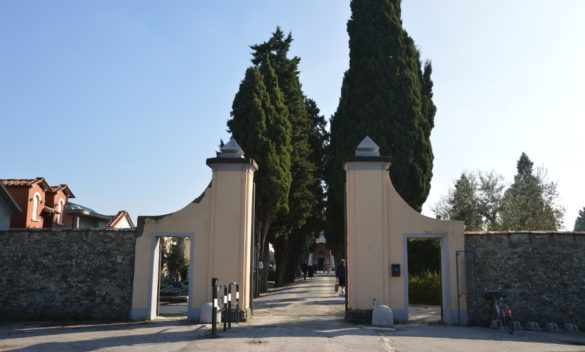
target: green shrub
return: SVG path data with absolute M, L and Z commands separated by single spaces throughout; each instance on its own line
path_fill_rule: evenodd
M 441 277 L 439 272 L 427 271 L 420 274 L 415 274 L 409 275 L 409 303 L 412 304 L 441 305 Z
M 422 275 L 427 271 L 440 272 L 441 268 L 441 245 L 439 240 L 434 238 L 410 238 L 408 241 L 408 269 L 410 274 Z

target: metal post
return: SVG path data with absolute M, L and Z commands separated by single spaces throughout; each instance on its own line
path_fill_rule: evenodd
M 224 329 L 223 327 L 224 332 L 227 331 L 227 314 L 226 310 L 227 302 L 227 297 L 228 299 L 227 292 L 228 288 L 225 284 L 224 286 L 224 290 L 223 303 L 223 307 L 222 309 L 224 313 Z
M 239 286 L 236 282 L 236 310 L 237 314 L 236 321 L 239 325 L 240 320 L 239 307 Z
M 231 310 L 232 292 L 232 287 L 233 283 L 229 283 L 228 286 L 228 300 L 227 316 L 227 320 L 228 328 L 231 329 Z
M 218 289 L 217 285 L 218 279 L 216 278 L 212 278 L 212 283 L 211 281 L 212 289 L 213 306 L 212 309 L 212 337 L 217 337 L 217 331 L 216 327 L 217 321 L 218 297 Z
M 476 277 L 477 279 L 476 264 L 476 253 L 475 249 L 472 249 L 471 253 L 473 254 L 473 269 L 474 289 L 474 310 L 477 311 L 477 299 L 478 301 L 477 292 L 477 282 Z M 476 314 L 476 325 L 479 326 L 479 315 Z
M 458 324 L 461 325 L 461 316 L 460 301 L 461 293 L 460 295 L 460 291 L 459 274 L 460 276 L 459 269 L 459 257 L 462 251 L 457 249 L 456 254 L 456 277 L 457 297 L 458 318 Z

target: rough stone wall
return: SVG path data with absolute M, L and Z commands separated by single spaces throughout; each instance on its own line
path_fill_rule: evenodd
M 466 266 L 468 289 L 468 304 L 470 323 L 485 323 L 495 316 L 493 308 L 484 302 L 482 291 L 486 289 L 504 288 L 507 300 L 513 309 L 513 317 L 524 325 L 530 321 L 542 323 L 549 322 L 563 323 L 568 322 L 574 323 L 581 327 L 585 327 L 585 233 L 563 232 L 484 232 L 482 233 L 465 233 Z M 473 267 L 473 252 L 475 252 L 475 271 Z
M 24 229 L 18 230 L 0 231 L 0 320 L 99 320 L 106 321 L 130 319 L 135 249 L 135 232 L 131 230 L 114 230 Z

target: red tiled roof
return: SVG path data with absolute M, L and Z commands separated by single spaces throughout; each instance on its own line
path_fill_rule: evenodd
M 51 192 L 54 193 L 61 191 L 66 194 L 68 198 L 75 198 L 74 194 L 72 192 L 66 184 L 62 184 L 58 186 L 50 186 Z
M 125 217 L 127 217 L 128 222 L 131 227 L 135 227 L 134 226 L 127 211 L 123 210 L 121 210 L 114 216 L 112 218 L 105 226 L 108 227 L 113 227 L 120 221 Z
M 29 187 L 33 185 L 38 184 L 45 191 L 50 190 L 51 188 L 48 184 L 43 177 L 38 177 L 34 179 L 0 179 L 0 183 L 1 181 L 5 186 L 20 187 Z

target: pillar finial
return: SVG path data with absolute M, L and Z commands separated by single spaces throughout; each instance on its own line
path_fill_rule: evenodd
M 220 150 L 220 152 L 218 155 L 219 158 L 244 158 L 244 152 L 240 146 L 234 138 L 232 137 L 228 143 L 223 146 Z
M 368 136 L 366 136 L 360 143 L 357 147 L 356 149 L 355 156 L 360 157 L 376 157 L 380 156 L 379 150 L 379 146 Z

